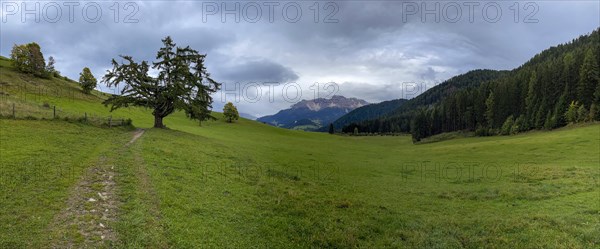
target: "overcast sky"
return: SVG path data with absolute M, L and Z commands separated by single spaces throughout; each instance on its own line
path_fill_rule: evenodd
M 228 1 L 224 2 L 179 1 L 121 2 L 110 1 L 82 2 L 75 6 L 74 2 L 50 1 L 11 2 L 3 0 L 0 33 L 0 55 L 9 56 L 12 45 L 35 41 L 41 45 L 43 53 L 56 59 L 56 68 L 70 78 L 77 79 L 83 67 L 89 67 L 99 80 L 110 66 L 110 60 L 121 54 L 133 56 L 137 60 L 153 60 L 164 36 L 171 36 L 178 45 L 191 47 L 207 55 L 207 66 L 214 79 L 224 83 L 229 93 L 235 92 L 237 83 L 242 94 L 237 104 L 239 111 L 257 116 L 272 114 L 302 99 L 313 99 L 318 88 L 320 98 L 335 94 L 364 99 L 370 102 L 377 102 L 404 97 L 413 97 L 415 93 L 451 77 L 475 69 L 513 69 L 548 47 L 563 43 L 590 32 L 600 25 L 600 6 L 598 1 L 556 1 L 528 2 L 500 1 L 494 2 L 430 1 L 424 2 L 382 1 L 319 2 L 315 1 L 265 2 Z M 219 92 L 215 97 L 215 109 L 220 110 L 223 105 L 223 95 Z M 262 85 L 259 97 L 256 85 L 265 82 L 275 82 L 279 84 Z M 236 101 L 233 94 L 228 94 L 226 101 Z M 111 91 L 103 86 L 98 86 L 100 90 Z

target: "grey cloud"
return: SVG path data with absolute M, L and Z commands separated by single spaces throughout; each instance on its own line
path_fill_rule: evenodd
M 514 23 L 513 14 L 508 8 L 515 2 L 499 2 L 504 12 L 499 23 L 489 23 L 482 20 L 481 11 L 477 12 L 475 22 L 471 23 L 464 16 L 458 23 L 422 21 L 419 14 L 403 21 L 401 1 L 334 1 L 339 8 L 335 17 L 338 23 L 323 23 L 324 19 L 331 9 L 323 9 L 325 2 L 320 2 L 319 22 L 314 23 L 314 13 L 308 8 L 316 2 L 297 2 L 302 6 L 303 14 L 299 23 L 288 23 L 282 19 L 281 7 L 286 3 L 281 1 L 273 24 L 264 17 L 257 23 L 227 21 L 223 23 L 218 15 L 202 21 L 202 2 L 192 1 L 141 1 L 135 3 L 139 6 L 138 23 L 114 23 L 109 7 L 114 2 L 99 2 L 106 13 L 99 23 L 87 23 L 78 15 L 73 24 L 63 17 L 59 23 L 32 22 L 21 23 L 19 16 L 10 16 L 0 31 L 0 53 L 5 56 L 9 54 L 12 45 L 35 41 L 41 44 L 44 55 L 56 57 L 56 68 L 69 77 L 76 78 L 84 66 L 89 66 L 98 79 L 110 65 L 110 60 L 121 54 L 132 55 L 137 60 L 153 60 L 162 38 L 170 34 L 179 45 L 189 45 L 207 55 L 207 68 L 218 81 L 240 82 L 259 81 L 296 81 L 306 89 L 315 82 L 340 82 L 340 94 L 364 99 L 374 102 L 402 97 L 399 85 L 403 82 L 419 82 L 430 84 L 442 81 L 455 75 L 479 68 L 498 69 L 511 69 L 520 65 L 537 53 L 551 46 L 569 41 L 598 27 L 600 3 L 593 1 L 547 1 L 535 2 L 538 6 L 537 23 L 521 22 L 527 12 L 521 11 L 520 22 Z M 272 103 L 262 101 L 258 103 L 240 103 L 244 112 L 259 116 L 290 105 L 281 101 Z M 440 0 L 441 5 L 449 2 Z
M 296 72 L 289 68 L 275 62 L 265 59 L 255 59 L 238 58 L 223 64 L 215 65 L 213 75 L 215 78 L 228 83 L 246 83 L 255 82 L 257 83 L 272 82 L 284 83 L 297 81 L 299 77 Z

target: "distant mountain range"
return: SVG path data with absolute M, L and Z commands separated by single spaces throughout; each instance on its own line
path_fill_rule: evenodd
M 362 107 L 369 104 L 369 103 L 363 100 L 355 98 L 347 98 L 343 96 L 335 95 L 330 99 L 320 98 L 312 100 L 303 100 L 293 105 L 289 109 L 281 110 L 276 114 L 262 117 L 257 119 L 257 121 L 288 129 L 297 129 L 311 131 L 315 131 L 332 123 L 340 117 L 352 111 L 357 108 Z
M 257 118 L 257 117 L 247 113 L 239 113 L 240 117 L 245 118 L 251 120 L 256 120 Z
M 355 109 L 339 118 L 333 122 L 334 127 L 337 132 L 349 124 L 368 120 L 377 118 L 381 116 L 386 115 L 396 110 L 409 100 L 403 99 L 395 99 L 397 100 L 384 101 L 384 102 L 366 105 Z M 324 132 L 328 131 L 328 127 L 323 127 L 319 130 Z

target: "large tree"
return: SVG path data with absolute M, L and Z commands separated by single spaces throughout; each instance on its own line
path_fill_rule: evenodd
M 178 110 L 183 110 L 189 118 L 199 120 L 216 119 L 210 115 L 212 106 L 212 98 L 210 94 L 219 90 L 220 84 L 211 78 L 204 65 L 206 55 L 188 47 L 177 47 L 169 36 L 162 40 L 164 46 L 157 52 L 156 60 L 151 66 L 145 60 L 140 63 L 135 62 L 131 56 L 120 56 L 125 62 L 120 63 L 112 59 L 113 69 L 108 71 L 102 80 L 110 87 L 121 87 L 121 94 L 112 96 L 103 103 L 111 106 L 111 111 L 122 107 L 139 106 L 152 109 L 154 117 L 154 127 L 164 129 L 163 118 Z M 149 71 L 151 67 L 158 72 L 156 77 L 150 76 Z

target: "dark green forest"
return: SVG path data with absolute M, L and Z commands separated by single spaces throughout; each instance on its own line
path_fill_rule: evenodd
M 386 101 L 379 103 L 371 104 L 357 108 L 336 120 L 332 124 L 335 130 L 339 130 L 344 127 L 350 124 L 372 119 L 380 117 L 388 114 L 396 110 L 409 100 L 403 99 L 397 99 L 395 100 Z M 328 127 L 324 127 L 319 130 L 324 132 L 327 131 Z
M 343 132 L 352 133 L 356 127 L 360 133 L 411 133 L 415 142 L 429 136 L 451 131 L 473 131 L 479 136 L 494 135 L 506 135 L 536 129 L 553 129 L 572 123 L 594 121 L 600 117 L 598 110 L 600 102 L 599 66 L 600 62 L 598 54 L 600 45 L 599 29 L 588 35 L 582 36 L 567 43 L 552 47 L 538 54 L 521 66 L 510 71 L 476 70 L 452 78 L 432 88 L 420 95 L 408 101 L 394 111 L 375 119 L 352 123 L 342 128 Z

